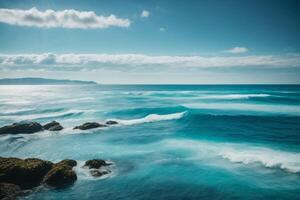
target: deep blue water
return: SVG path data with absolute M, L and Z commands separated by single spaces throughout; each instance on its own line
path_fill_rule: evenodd
M 187 85 L 141 85 L 135 86 L 105 85 L 87 86 L 0 86 L 0 126 L 23 120 L 33 120 L 44 123 L 57 119 L 65 128 L 62 132 L 44 132 L 28 135 L 0 136 L 0 156 L 37 157 L 55 162 L 66 158 L 75 159 L 80 163 L 76 170 L 79 178 L 73 186 L 58 190 L 39 188 L 23 199 L 92 199 L 119 200 L 150 199 L 156 200 L 165 199 L 284 199 L 300 199 L 300 85 Z M 102 178 L 93 178 L 81 167 L 84 161 L 93 158 L 102 158 L 114 162 L 113 174 Z M 88 121 L 102 122 L 109 119 L 119 120 L 120 125 L 114 127 L 85 131 L 71 130 L 75 126 Z

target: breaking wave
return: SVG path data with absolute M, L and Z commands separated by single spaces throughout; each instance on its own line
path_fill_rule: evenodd
M 132 125 L 146 123 L 161 121 L 172 120 L 180 119 L 180 118 L 184 117 L 187 112 L 186 111 L 184 112 L 175 113 L 162 115 L 156 114 L 150 114 L 142 118 L 134 119 L 125 120 L 121 119 L 111 119 L 118 122 L 119 124 L 124 125 Z

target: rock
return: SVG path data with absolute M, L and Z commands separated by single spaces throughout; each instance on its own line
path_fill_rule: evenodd
M 96 122 L 88 122 L 86 123 L 85 123 L 79 126 L 74 127 L 74 129 L 78 129 L 83 130 L 91 129 L 101 127 L 106 127 L 106 125 L 100 124 Z
M 103 166 L 107 166 L 112 164 L 108 163 L 106 163 L 106 161 L 99 159 L 94 159 L 86 161 L 84 167 L 88 167 L 90 169 L 98 169 Z
M 43 180 L 43 182 L 50 186 L 55 187 L 61 187 L 66 186 L 72 184 L 77 180 L 77 176 L 75 172 L 71 169 L 73 168 L 67 164 L 66 164 L 60 163 L 62 164 L 55 164 L 53 168 L 46 174 Z
M 0 134 L 21 134 L 19 133 L 29 134 L 37 132 L 44 130 L 43 129 L 42 125 L 36 122 L 25 122 L 21 123 L 13 123 L 12 125 L 8 125 L 0 128 Z
M 64 128 L 60 125 L 55 125 L 57 126 L 53 126 L 47 130 L 51 131 L 59 131 L 63 129 Z
M 64 128 L 60 125 L 61 124 L 55 121 L 51 121 L 53 122 L 48 123 L 43 126 L 44 129 L 51 131 L 58 131 L 63 129 Z
M 48 123 L 43 126 L 43 128 L 47 130 L 53 126 L 60 125 L 58 122 L 54 121 L 53 121 L 49 123 Z
M 90 170 L 90 174 L 95 177 L 99 177 L 110 173 L 110 171 L 106 171 L 94 170 Z
M 53 164 L 53 163 L 39 159 L 33 158 L 26 159 L 12 158 L 2 158 L 1 156 L 0 161 L 0 182 L 4 182 L 11 183 L 18 185 L 23 188 L 30 188 L 38 185 L 43 179 L 43 178 L 48 171 L 52 168 Z
M 63 129 L 63 125 L 62 127 L 58 122 L 54 121 L 52 122 L 51 122 L 43 126 L 44 128 L 45 129 L 51 131 L 59 131 Z
M 0 199 L 7 200 L 12 200 L 16 199 L 16 198 L 21 192 L 21 188 L 18 186 L 14 184 L 8 183 L 0 183 Z
M 111 170 L 106 167 L 107 166 L 111 165 L 111 164 L 106 162 L 106 161 L 99 159 L 94 159 L 86 161 L 84 167 L 88 167 L 90 170 L 90 174 L 95 177 L 99 177 L 103 175 L 111 173 Z
M 115 125 L 119 123 L 116 121 L 110 120 L 105 122 L 107 123 L 105 124 L 110 125 Z
M 77 165 L 77 161 L 69 159 L 64 159 L 66 160 L 63 160 L 55 164 L 56 165 L 67 165 L 71 167 L 75 167 Z

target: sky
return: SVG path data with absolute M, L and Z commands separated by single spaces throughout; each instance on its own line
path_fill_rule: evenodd
M 300 1 L 296 0 L 204 0 L 200 1 L 188 0 L 183 1 L 163 0 L 158 1 L 150 0 L 146 1 L 138 0 L 63 0 L 28 1 L 20 0 L 0 0 L 0 78 L 37 77 L 63 79 L 91 80 L 106 84 L 300 84 Z

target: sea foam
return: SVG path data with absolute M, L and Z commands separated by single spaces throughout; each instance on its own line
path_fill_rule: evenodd
M 300 152 L 293 152 L 285 151 L 264 147 L 254 146 L 247 144 L 225 143 L 198 141 L 183 139 L 172 139 L 170 140 L 163 141 L 163 144 L 168 148 L 174 148 L 192 152 L 193 156 L 196 160 L 201 160 L 207 158 L 214 158 L 218 159 L 220 158 L 224 159 L 233 163 L 240 163 L 246 165 L 255 164 L 259 164 L 265 167 L 270 168 L 280 169 L 292 173 L 300 173 Z
M 294 115 L 300 115 L 300 111 L 299 106 L 291 105 L 284 105 L 276 104 L 272 105 L 266 104 L 243 103 L 242 103 L 189 103 L 181 105 L 185 107 L 192 109 L 209 109 L 213 110 L 234 111 L 240 111 L 247 112 L 248 115 L 249 113 L 250 112 L 258 112 L 272 114 Z
M 209 95 L 197 97 L 200 99 L 247 99 L 252 98 L 265 97 L 269 97 L 272 95 L 266 94 L 227 94 L 223 95 Z
M 132 125 L 146 123 L 161 121 L 172 120 L 174 120 L 182 118 L 187 113 L 185 112 L 178 112 L 180 113 L 175 113 L 162 115 L 156 114 L 150 114 L 142 118 L 134 119 L 125 120 L 121 119 L 110 119 L 116 121 L 120 124 L 123 125 Z

